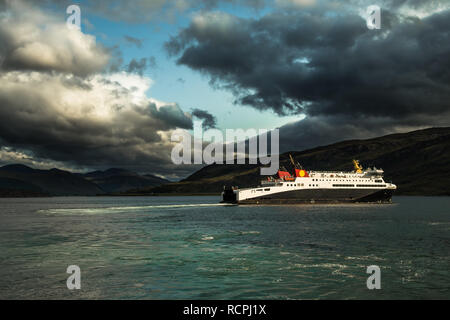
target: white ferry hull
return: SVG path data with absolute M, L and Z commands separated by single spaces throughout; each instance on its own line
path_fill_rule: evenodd
M 278 193 L 267 194 L 250 198 L 239 200 L 238 192 L 231 190 L 225 190 L 223 194 L 223 202 L 227 203 L 246 204 L 311 204 L 350 203 L 391 203 L 392 199 L 393 189 L 309 189 L 301 189 L 299 190 L 286 191 Z
M 363 171 L 357 160 L 353 160 L 355 167 L 355 172 L 311 171 L 306 171 L 296 164 L 291 156 L 291 161 L 295 168 L 295 172 L 293 176 L 285 170 L 278 172 L 279 179 L 268 177 L 267 180 L 263 180 L 259 186 L 255 188 L 248 188 L 240 189 L 236 187 L 225 188 L 222 195 L 224 203 L 247 204 L 294 204 L 298 203 L 302 204 L 327 203 L 390 203 L 392 200 L 392 194 L 397 187 L 394 184 L 385 182 L 383 178 L 383 170 L 374 168 Z

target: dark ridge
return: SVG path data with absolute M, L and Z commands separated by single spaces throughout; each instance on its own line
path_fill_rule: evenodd
M 96 171 L 85 174 L 84 177 L 101 188 L 106 193 L 110 193 L 125 192 L 130 190 L 150 187 L 159 186 L 169 182 L 167 180 L 148 174 L 144 175 L 140 175 L 137 173 L 123 169 L 117 168 L 112 168 L 104 171 Z
M 4 171 L 25 172 L 31 172 L 35 170 L 25 165 L 19 164 L 12 164 L 10 165 L 6 165 L 2 167 L 0 167 L 0 171 Z

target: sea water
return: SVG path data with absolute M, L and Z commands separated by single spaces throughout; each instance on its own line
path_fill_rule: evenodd
M 226 206 L 218 204 L 220 197 L 56 197 L 46 198 L 0 199 L 0 299 L 7 299 L 433 299 L 450 299 L 450 197 L 393 197 L 393 204 L 309 205 L 281 206 Z M 81 290 L 68 290 L 66 269 L 72 265 L 79 266 Z M 381 289 L 369 290 L 367 286 L 367 266 L 379 266 Z

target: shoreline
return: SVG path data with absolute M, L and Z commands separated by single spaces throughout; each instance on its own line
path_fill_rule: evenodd
M 91 195 L 60 195 L 38 196 L 17 196 L 13 197 L 9 196 L 1 196 L 0 194 L 0 199 L 15 199 L 28 198 L 32 199 L 45 198 L 51 198 L 74 197 L 88 197 L 92 198 L 97 197 L 154 197 L 166 197 L 189 196 L 216 196 L 220 198 L 221 194 L 213 193 L 159 193 L 157 194 L 113 194 Z M 450 197 L 450 195 L 432 195 L 410 194 L 397 194 L 392 197 L 399 197 L 397 196 L 406 197 Z

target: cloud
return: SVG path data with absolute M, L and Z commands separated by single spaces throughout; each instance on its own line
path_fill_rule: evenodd
M 192 110 L 192 116 L 193 116 L 199 119 L 203 120 L 202 125 L 202 126 L 205 130 L 209 129 L 216 128 L 217 123 L 217 119 L 211 114 L 205 110 L 201 110 L 201 109 L 196 108 Z
M 68 28 L 63 20 L 53 15 L 44 12 L 21 1 L 6 1 L 3 5 L 3 9 L 0 13 L 0 54 L 1 68 L 8 71 L 15 70 L 52 71 L 63 72 L 83 76 L 102 71 L 108 62 L 109 56 L 106 50 L 97 44 L 94 37 L 83 33 L 75 28 Z
M 142 46 L 142 40 L 126 35 L 125 34 L 124 38 L 126 41 L 127 42 L 134 45 L 139 48 L 143 47 Z
M 130 62 L 127 67 L 127 71 L 131 73 L 136 73 L 140 75 L 141 75 L 144 73 L 148 66 L 147 63 L 147 58 L 142 58 L 139 60 L 137 60 L 133 58 Z
M 123 167 L 142 172 L 151 172 L 173 177 L 190 173 L 192 168 L 188 166 L 175 166 L 170 159 L 173 144 L 170 139 L 172 130 L 192 129 L 192 115 L 182 110 L 176 103 L 167 103 L 148 97 L 148 91 L 153 83 L 152 79 L 141 75 L 147 67 L 156 67 L 155 57 L 132 60 L 128 66 L 128 72 L 121 71 L 123 60 L 119 47 L 104 49 L 96 43 L 95 38 L 72 28 L 67 28 L 65 22 L 50 13 L 25 2 L 0 1 L 0 52 L 3 63 L 0 69 L 0 163 L 18 162 L 42 168 L 54 167 L 80 169 Z
M 149 68 L 153 68 L 153 69 L 157 68 L 157 66 L 156 59 L 152 56 L 153 57 L 146 58 L 142 58 L 138 60 L 137 60 L 133 58 L 127 66 L 127 72 L 132 73 L 136 73 L 142 76 L 145 71 Z
M 123 54 L 121 50 L 119 45 L 113 45 L 115 46 L 109 48 L 108 50 L 110 55 L 110 59 L 109 63 L 107 67 L 107 70 L 112 73 L 118 72 L 122 70 L 124 61 Z
M 173 18 L 178 14 L 198 10 L 190 23 L 166 43 L 166 49 L 179 63 L 208 76 L 213 86 L 231 91 L 239 105 L 250 106 L 258 110 L 270 110 L 280 116 L 293 114 L 306 119 L 280 127 L 281 151 L 298 150 L 345 139 L 362 138 L 436 125 L 448 125 L 450 117 L 448 106 L 450 99 L 450 40 L 450 17 L 448 2 L 434 0 L 435 6 L 419 0 L 383 1 L 382 30 L 368 30 L 360 12 L 372 1 L 354 0 L 347 2 L 319 1 L 314 5 L 303 6 L 304 0 L 279 0 L 279 5 L 263 16 L 244 18 L 221 12 L 208 11 L 225 3 L 261 9 L 266 2 L 262 0 L 246 2 L 240 0 L 190 1 L 135 1 L 131 7 L 127 1 L 100 1 L 83 4 L 82 9 L 109 19 L 136 22 Z M 216 127 L 216 118 L 205 110 L 194 109 L 191 114 L 185 112 L 175 103 L 162 102 L 147 96 L 153 81 L 143 75 L 148 68 L 156 67 L 155 58 L 134 58 L 125 67 L 119 46 L 107 50 L 98 44 L 93 36 L 66 27 L 61 15 L 57 16 L 33 6 L 34 1 L 0 1 L 0 161 L 19 161 L 44 167 L 89 168 L 124 167 L 142 172 L 149 171 L 172 177 L 189 174 L 194 167 L 173 165 L 170 156 L 173 144 L 169 139 L 173 130 L 192 129 L 192 117 L 203 119 L 205 127 Z M 124 39 L 139 47 L 139 38 Z M 57 4 L 49 0 L 50 8 Z
M 61 170 L 72 171 L 84 171 L 85 168 L 79 167 L 67 166 L 67 164 L 63 162 L 59 162 L 47 159 L 40 159 L 32 155 L 25 151 L 17 151 L 12 148 L 8 147 L 0 147 L 0 166 L 19 163 L 35 168 L 43 169 L 47 169 L 57 168 Z
M 280 128 L 280 151 L 283 152 L 303 150 L 338 142 L 345 140 L 364 139 L 373 138 L 389 134 L 405 132 L 432 127 L 440 127 L 449 126 L 449 118 L 450 114 L 446 113 L 441 119 L 427 119 L 432 121 L 433 125 L 428 124 L 427 120 L 421 121 L 413 116 L 411 116 L 401 121 L 395 119 L 374 117 L 363 117 L 352 119 L 346 116 L 327 116 L 325 115 L 308 117 L 303 120 L 285 125 Z
M 191 117 L 175 104 L 168 104 L 147 98 L 145 94 L 150 84 L 148 78 L 122 73 L 110 75 L 96 75 L 88 79 L 65 74 L 53 75 L 45 73 L 14 71 L 0 74 L 0 136 L 4 145 L 19 151 L 26 150 L 38 158 L 44 158 L 79 166 L 143 165 L 162 170 L 166 165 L 170 165 L 170 152 L 173 145 L 167 137 L 171 130 L 178 128 L 191 129 L 192 125 Z
M 290 7 L 293 6 L 302 7 L 307 6 L 311 6 L 316 4 L 316 0 L 275 0 L 275 3 L 279 6 L 286 6 Z
M 249 8 L 256 10 L 264 9 L 271 1 L 265 0 L 134 0 L 130 6 L 130 1 L 124 0 L 96 0 L 94 1 L 83 1 L 80 5 L 82 12 L 88 12 L 92 14 L 100 16 L 111 21 L 117 21 L 130 23 L 165 22 L 174 22 L 179 16 L 188 14 L 198 11 L 208 11 L 223 6 L 229 6 Z M 68 0 L 17 0 L 33 4 L 34 5 L 45 6 L 62 10 L 73 3 Z M 4 0 L 0 0 L 0 10 L 1 5 Z
M 210 10 L 217 7 L 222 4 L 231 5 L 238 5 L 258 9 L 262 8 L 266 5 L 266 0 L 134 0 L 132 6 L 127 0 L 116 0 L 112 5 L 110 0 L 98 0 L 83 4 L 90 12 L 98 14 L 108 19 L 118 21 L 125 21 L 133 23 L 139 23 L 151 21 L 173 21 L 179 15 L 188 12 Z
M 375 1 L 371 0 L 348 0 L 344 6 L 348 6 L 348 8 L 355 8 L 364 9 L 371 5 L 379 5 L 382 10 L 385 9 L 400 15 L 420 17 L 418 18 L 424 18 L 436 13 L 443 11 L 448 10 L 450 5 L 447 0 L 379 0 Z
M 281 133 L 283 139 L 294 141 L 300 135 L 309 140 L 308 145 L 358 136 L 449 123 L 450 77 L 450 9 L 432 14 L 423 19 L 402 16 L 387 10 L 383 11 L 382 30 L 369 30 L 364 19 L 354 11 L 342 10 L 331 13 L 325 8 L 315 7 L 310 9 L 274 12 L 257 19 L 247 19 L 220 12 L 200 13 L 193 18 L 190 24 L 166 43 L 166 50 L 175 57 L 178 64 L 187 66 L 208 76 L 212 85 L 233 92 L 237 105 L 247 105 L 259 110 L 271 110 L 279 115 L 306 115 L 306 119 L 295 124 L 287 126 Z

